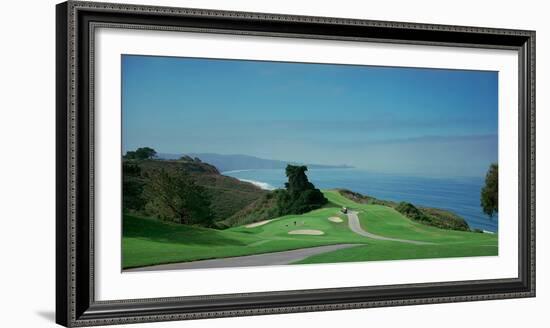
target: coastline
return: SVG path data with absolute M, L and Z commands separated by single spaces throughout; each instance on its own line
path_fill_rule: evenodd
M 453 212 L 466 220 L 471 228 L 476 228 L 488 232 L 498 233 L 498 220 L 490 220 L 476 207 L 479 201 L 478 194 L 482 183 L 482 179 L 466 178 L 456 178 L 438 179 L 418 177 L 412 177 L 374 174 L 367 171 L 353 170 L 310 170 L 312 178 L 321 189 L 343 188 L 379 198 L 394 201 L 407 201 L 420 206 L 439 208 Z M 260 170 L 248 169 L 244 170 L 226 171 L 222 173 L 242 181 L 251 183 L 265 190 L 272 190 L 281 187 L 280 181 L 284 180 L 284 172 L 280 170 Z M 332 178 L 339 171 L 337 179 Z
M 238 170 L 233 170 L 223 171 L 219 173 L 222 175 L 234 173 L 245 172 L 252 171 L 255 169 L 242 169 Z
M 232 170 L 220 172 L 221 175 L 225 175 L 234 178 L 240 180 L 238 181 L 246 182 L 250 183 L 264 190 L 272 191 L 273 190 L 277 189 L 277 188 L 266 182 L 248 179 L 244 179 L 236 177 L 230 175 L 226 175 L 227 174 L 237 173 L 244 172 L 253 171 L 253 169 L 244 169 L 240 170 Z
M 258 181 L 253 180 L 236 178 L 237 179 L 240 181 L 247 182 L 252 184 L 264 190 L 268 190 L 271 191 L 277 189 L 277 188 L 269 184 L 269 183 Z

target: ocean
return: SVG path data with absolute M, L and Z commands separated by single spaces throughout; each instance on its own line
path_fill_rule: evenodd
M 416 177 L 375 173 L 358 169 L 309 169 L 307 173 L 309 180 L 318 188 L 322 189 L 341 188 L 350 190 L 381 199 L 395 201 L 406 201 L 418 205 L 443 209 L 451 211 L 463 217 L 468 223 L 470 227 L 492 232 L 498 232 L 498 214 L 491 218 L 482 212 L 480 204 L 480 192 L 484 182 L 484 178 L 480 177 L 436 178 Z M 239 170 L 222 172 L 222 174 L 255 184 L 264 189 L 282 188 L 287 180 L 284 169 L 256 169 L 254 170 Z

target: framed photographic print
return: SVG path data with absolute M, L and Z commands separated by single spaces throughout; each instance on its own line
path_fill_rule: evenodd
M 56 321 L 63 326 L 81 326 L 467 301 L 535 296 L 535 31 L 377 21 L 71 1 L 57 5 L 57 290 Z

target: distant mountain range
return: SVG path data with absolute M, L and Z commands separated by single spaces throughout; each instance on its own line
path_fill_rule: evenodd
M 329 165 L 311 164 L 299 163 L 291 161 L 275 160 L 259 158 L 254 156 L 236 154 L 234 155 L 226 155 L 210 153 L 198 153 L 178 154 L 158 153 L 157 157 L 161 159 L 173 160 L 178 159 L 185 155 L 195 158 L 196 157 L 205 162 L 215 166 L 221 172 L 226 171 L 252 169 L 282 169 L 286 168 L 287 164 L 300 165 L 307 165 L 308 168 L 315 169 L 353 168 L 352 166 L 344 165 Z

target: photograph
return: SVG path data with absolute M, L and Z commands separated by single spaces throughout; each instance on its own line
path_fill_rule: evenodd
M 55 227 L 49 226 L 55 241 L 55 260 L 36 255 L 37 247 L 29 248 L 30 253 L 8 252 L 20 259 L 16 272 L 34 274 L 48 266 L 29 259 L 55 263 L 55 323 L 67 327 L 140 324 L 177 325 L 168 321 L 214 319 L 226 324 L 249 316 L 253 326 L 282 326 L 285 320 L 321 318 L 320 327 L 356 322 L 395 326 L 417 322 L 433 327 L 456 313 L 468 313 L 450 323 L 462 327 L 478 323 L 520 326 L 542 308 L 536 274 L 544 276 L 546 267 L 537 262 L 540 227 L 536 220 L 537 169 L 536 137 L 542 130 L 536 116 L 536 73 L 537 33 L 543 32 L 543 10 L 535 10 L 536 19 L 505 8 L 493 16 L 494 6 L 458 6 L 451 11 L 430 5 L 397 6 L 383 2 L 369 5 L 334 3 L 327 7 L 282 6 L 281 2 L 246 5 L 212 3 L 201 9 L 175 3 L 141 4 L 69 0 L 55 5 L 55 48 L 35 76 L 40 78 L 52 73 L 55 58 L 55 123 L 55 152 L 37 145 L 36 135 L 29 134 L 29 144 L 10 162 L 17 166 L 36 166 L 36 161 L 27 161 L 29 149 L 55 155 L 55 174 L 40 174 L 43 179 L 55 180 Z M 39 202 L 52 193 L 31 188 L 24 178 L 37 170 L 29 167 L 23 175 L 6 170 L 24 195 L 37 190 Z M 19 104 L 44 102 L 45 96 L 30 97 L 27 91 L 13 100 Z M 35 203 L 25 196 L 14 218 Z M 43 241 L 46 225 L 26 239 Z M 10 233 L 10 245 L 21 245 L 21 233 Z M 43 286 L 53 290 L 53 277 L 45 277 Z M 20 121 L 44 125 L 46 118 Z M 341 311 L 333 316 L 320 315 L 325 311 Z M 42 105 L 35 105 L 40 115 L 47 112 Z M 39 83 L 43 93 L 51 83 Z M 44 291 L 44 303 L 54 300 Z M 13 115 L 30 113 L 24 108 Z M 29 220 L 7 220 L 27 224 Z
M 122 189 L 122 272 L 356 262 L 498 256 L 498 177 L 499 75 L 497 71 L 267 61 L 232 59 L 155 56 L 143 54 L 121 54 L 122 147 L 121 151 Z

